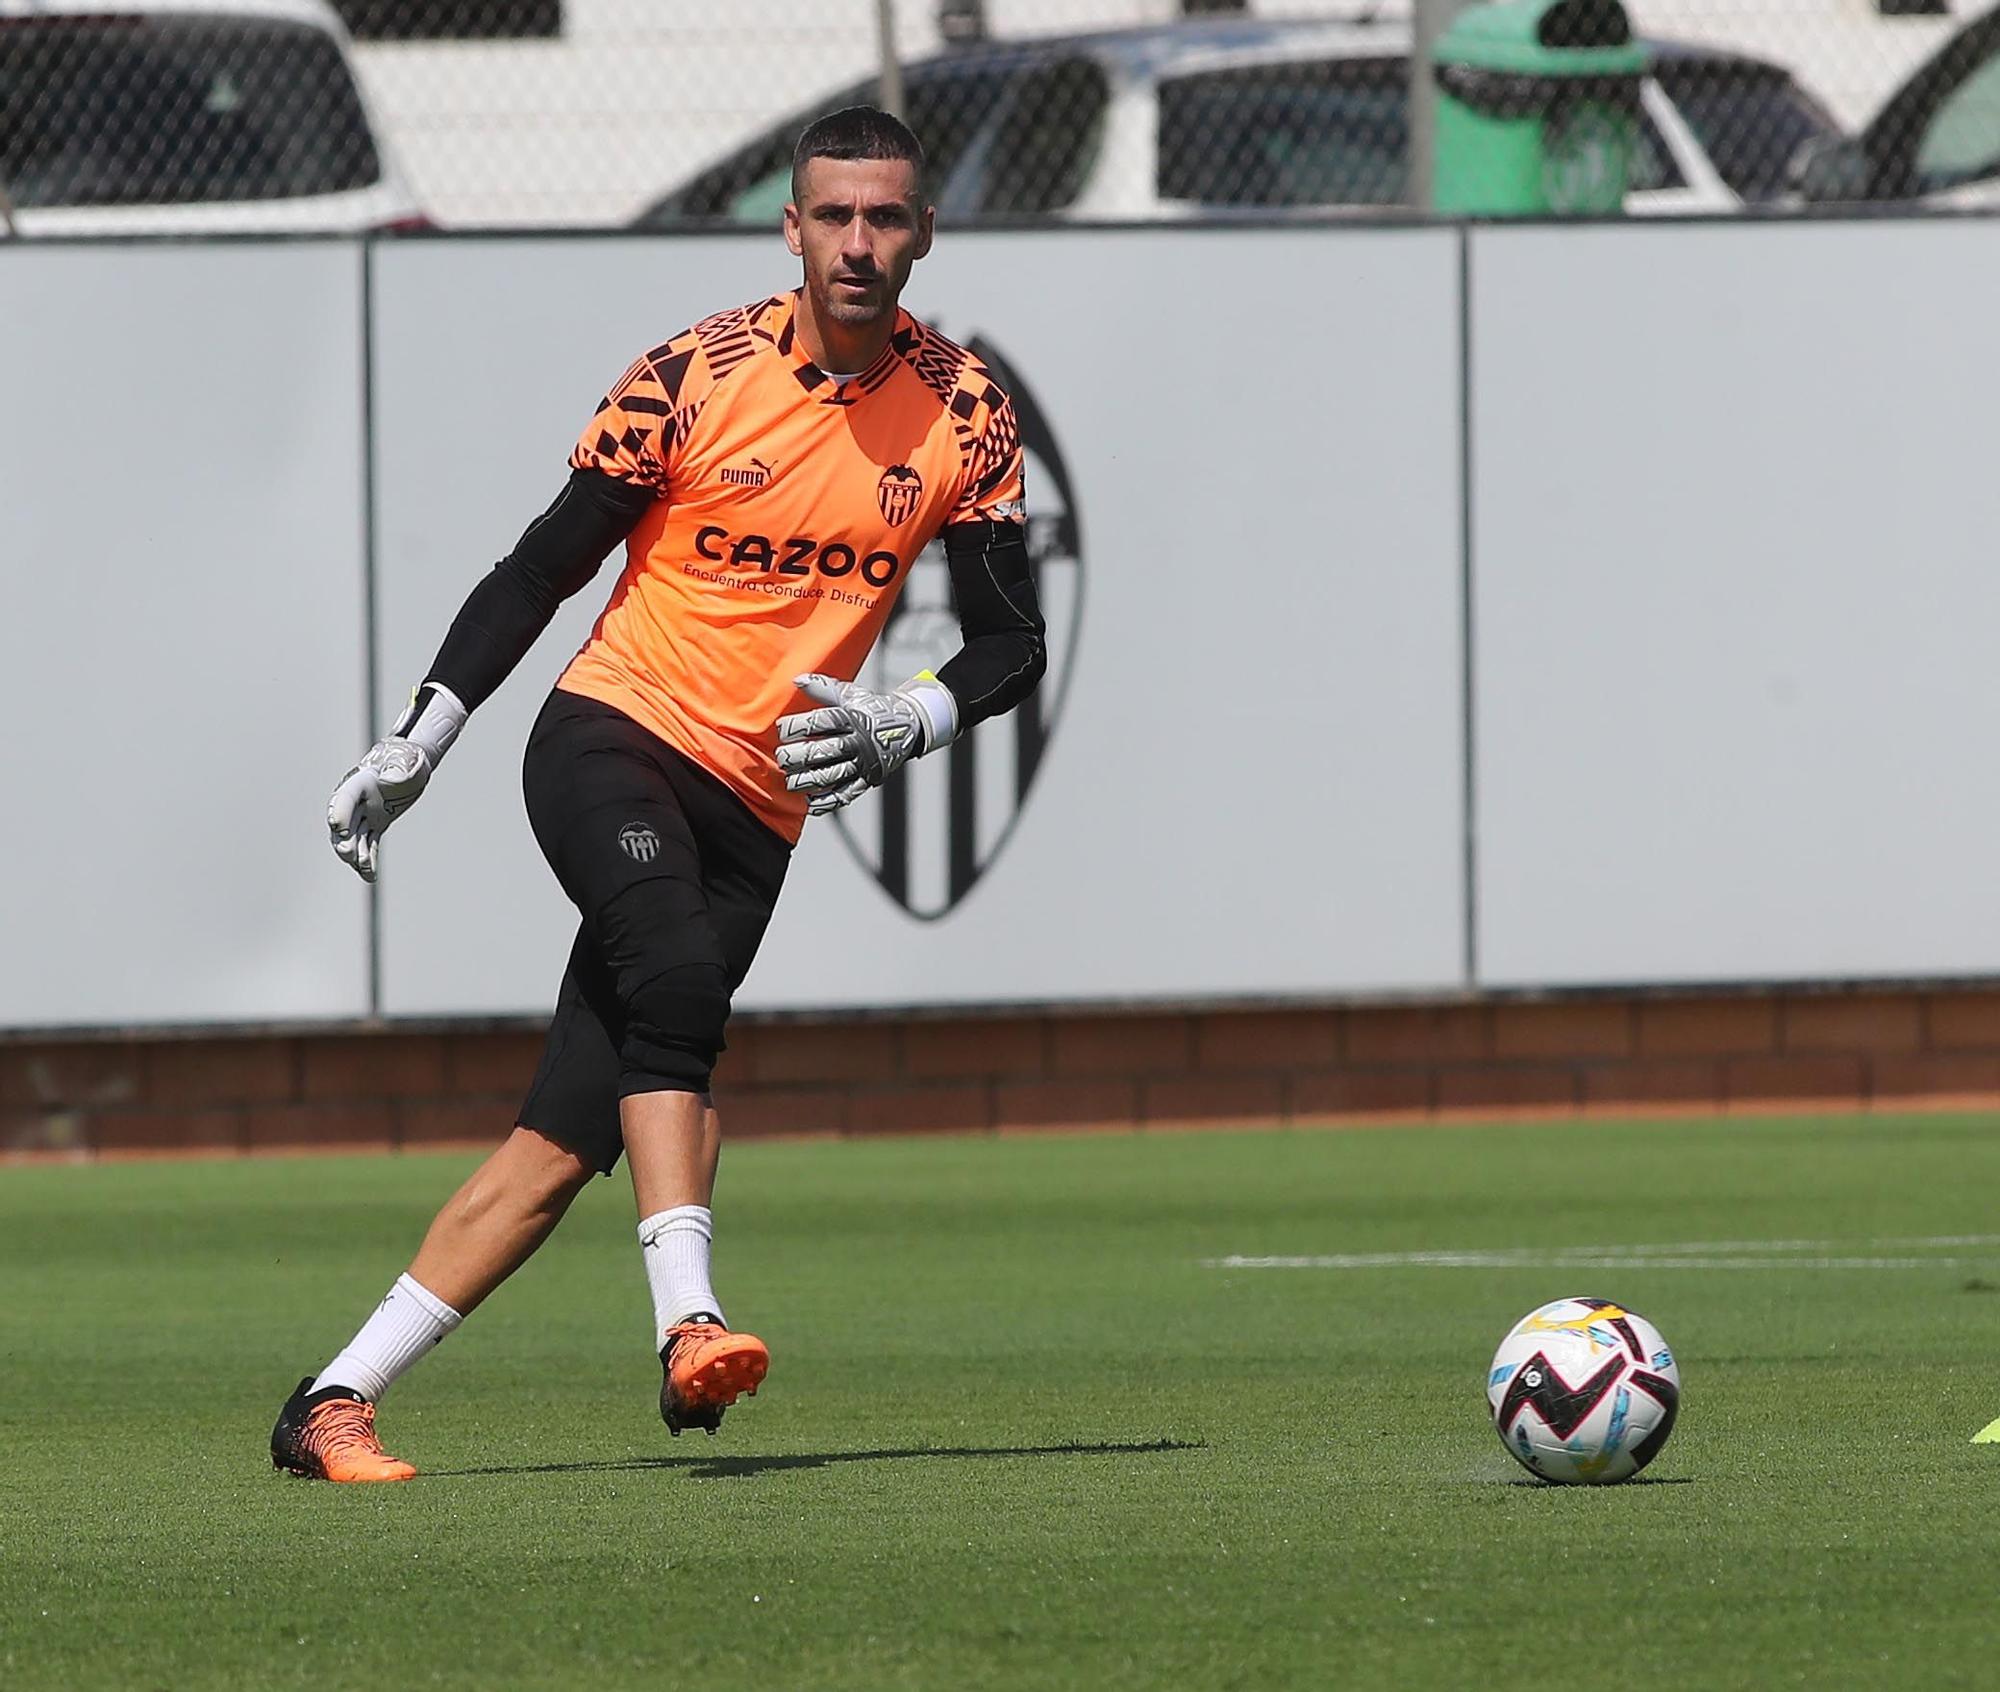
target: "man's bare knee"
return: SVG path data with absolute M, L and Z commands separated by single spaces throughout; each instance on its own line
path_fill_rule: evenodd
M 531 1128 L 517 1125 L 504 1149 L 512 1152 L 517 1190 L 541 1212 L 560 1214 L 583 1188 L 599 1173 L 594 1165 L 569 1148 Z
M 598 1171 L 575 1152 L 526 1126 L 518 1126 L 457 1193 L 450 1207 L 460 1222 L 475 1222 L 502 1213 L 527 1218 L 559 1216 Z

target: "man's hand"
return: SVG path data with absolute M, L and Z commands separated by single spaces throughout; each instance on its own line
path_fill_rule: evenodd
M 789 790 L 807 794 L 809 815 L 824 815 L 838 810 L 883 781 L 907 760 L 949 742 L 957 732 L 957 707 L 949 691 L 926 672 L 885 695 L 817 673 L 799 676 L 795 684 L 821 708 L 780 717 L 777 760 Z
M 413 805 L 466 720 L 467 710 L 449 690 L 427 682 L 384 739 L 377 742 L 345 776 L 335 790 L 328 806 L 328 823 L 334 852 L 367 881 L 373 882 L 378 870 L 380 839 L 390 823 Z

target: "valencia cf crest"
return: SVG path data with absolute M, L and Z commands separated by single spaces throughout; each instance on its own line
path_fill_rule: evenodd
M 1013 712 L 985 721 L 943 751 L 909 762 L 889 783 L 836 813 L 833 819 L 845 844 L 889 896 L 916 920 L 945 918 L 993 866 L 1021 821 L 1063 708 L 1075 663 L 1084 597 L 1082 529 L 1076 492 L 1049 420 L 1019 375 L 991 345 L 976 337 L 964 342 L 1013 398 L 1025 459 L 1027 542 L 1047 632 L 1048 671 L 1038 691 Z M 936 540 L 917 559 L 880 639 L 857 680 L 883 692 L 921 671 L 940 667 L 961 645 L 942 540 Z M 922 490 L 915 471 L 899 466 L 885 473 L 877 491 L 886 516 L 899 523 L 916 509 Z
M 878 502 L 886 520 L 892 524 L 901 524 L 915 513 L 922 499 L 923 485 L 919 472 L 907 464 L 899 464 L 886 470 L 878 483 Z

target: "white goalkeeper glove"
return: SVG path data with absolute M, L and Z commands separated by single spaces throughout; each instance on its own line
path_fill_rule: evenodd
M 798 688 L 821 707 L 780 717 L 777 761 L 789 790 L 808 795 L 808 814 L 816 816 L 834 812 L 883 782 L 908 759 L 949 743 L 958 731 L 958 709 L 952 694 L 927 671 L 884 695 L 818 673 L 795 678 Z
M 327 812 L 333 851 L 369 883 L 376 878 L 381 837 L 390 823 L 416 802 L 441 759 L 458 736 L 468 718 L 466 707 L 447 689 L 431 681 L 418 690 L 387 736 L 375 743 L 335 788 Z

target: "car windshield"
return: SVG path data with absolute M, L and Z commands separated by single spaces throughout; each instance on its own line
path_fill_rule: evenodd
M 1163 199 L 1231 206 L 1396 205 L 1405 201 L 1407 172 L 1407 95 L 1402 60 L 1384 57 L 1276 64 L 1197 74 L 1164 81 L 1159 90 L 1158 192 Z
M 879 90 L 872 80 L 829 96 L 813 111 L 790 120 L 699 176 L 649 210 L 639 221 L 648 226 L 714 221 L 761 225 L 775 222 L 790 197 L 791 156 L 800 131 L 821 112 L 876 100 Z M 993 113 L 1008 87 L 1011 72 L 912 76 L 906 92 L 907 121 L 925 144 L 928 184 L 933 195 L 949 180 L 966 148 Z
M 1652 73 L 1681 113 L 1726 185 L 1746 202 L 1775 200 L 1789 189 L 1788 168 L 1807 142 L 1839 133 L 1836 123 L 1781 69 L 1741 61 L 1663 57 L 1654 64 Z
M 1038 66 L 1013 77 L 1007 110 L 983 152 L 982 168 L 959 204 L 951 208 L 970 220 L 1042 217 L 1066 209 L 1077 199 L 1096 157 L 1110 90 L 1100 68 L 1084 59 L 1065 59 Z
M 282 22 L 206 17 L 0 18 L 0 181 L 17 207 L 130 206 L 288 198 L 362 188 L 378 181 L 381 167 L 362 107 L 337 41 L 319 28 Z
M 2000 175 L 2000 51 L 1994 52 L 1941 102 L 1921 138 L 1914 158 L 1918 192 L 1933 192 Z

